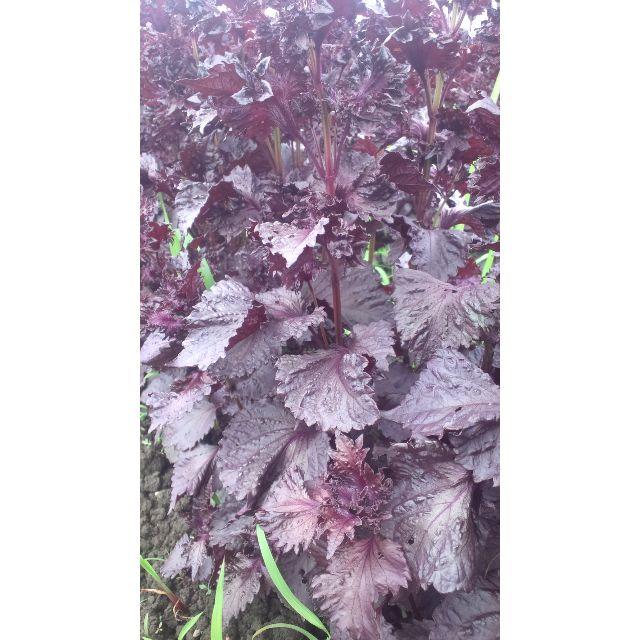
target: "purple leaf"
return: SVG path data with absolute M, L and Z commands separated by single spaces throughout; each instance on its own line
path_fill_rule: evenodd
M 191 543 L 188 553 L 187 565 L 191 568 L 191 577 L 192 581 L 204 581 L 208 579 L 213 570 L 213 562 L 208 553 L 205 540 L 199 539 Z
M 416 449 L 400 444 L 392 446 L 390 465 L 393 481 L 390 503 L 392 518 L 384 522 L 383 531 L 401 542 L 413 576 L 425 590 L 431 584 L 442 594 L 470 587 L 475 571 L 476 542 L 470 509 L 473 486 L 467 470 L 451 460 L 452 456 L 440 445 L 432 442 L 428 448 Z
M 356 324 L 367 324 L 381 320 L 390 320 L 392 308 L 389 297 L 379 285 L 378 277 L 369 266 L 347 269 L 340 281 L 341 297 L 341 306 L 343 319 L 352 326 Z M 316 297 L 331 306 L 333 298 L 330 278 L 327 271 L 322 271 L 312 282 Z
M 367 362 L 364 357 L 341 348 L 298 355 L 284 355 L 276 363 L 278 387 L 278 393 L 283 394 L 285 404 L 297 418 L 303 420 L 310 425 L 318 424 L 323 430 L 338 429 L 345 432 L 355 429 L 361 429 L 377 420 L 379 412 L 374 400 L 370 376 L 364 372 Z
M 322 323 L 326 317 L 324 310 L 317 308 L 311 313 L 306 312 L 303 299 L 300 293 L 282 287 L 260 294 L 256 294 L 256 300 L 264 306 L 269 323 L 274 326 L 275 340 L 284 341 L 290 338 L 302 339 L 310 327 L 316 327 Z
M 349 634 L 353 640 L 379 640 L 380 634 L 381 617 L 379 607 L 382 598 L 386 593 L 396 594 L 401 587 L 406 587 L 409 574 L 404 555 L 397 544 L 379 536 L 374 536 L 361 540 L 357 540 L 339 550 L 328 565 L 327 572 L 314 578 L 312 585 L 314 597 L 322 599 L 321 609 L 329 612 L 332 622 L 338 630 Z
M 207 202 L 209 195 L 210 184 L 183 180 L 178 184 L 178 192 L 175 198 L 173 216 L 175 225 L 180 231 L 184 237 L 200 214 Z
M 192 580 L 206 580 L 210 576 L 213 569 L 213 563 L 206 548 L 206 542 L 201 540 L 194 541 L 185 533 L 177 542 L 169 556 L 160 569 L 160 573 L 165 577 L 170 578 L 175 577 L 184 569 L 190 568 Z
M 393 328 L 391 324 L 383 320 L 366 325 L 357 324 L 353 326 L 350 350 L 358 354 L 371 356 L 375 361 L 377 368 L 383 371 L 389 371 L 389 366 L 388 359 L 393 358 L 395 354 L 393 346 L 395 339 L 393 333 Z
M 317 236 L 323 234 L 325 226 L 330 220 L 323 217 L 311 227 L 300 228 L 292 224 L 280 222 L 266 222 L 256 226 L 256 230 L 263 242 L 268 245 L 273 253 L 279 254 L 285 259 L 287 268 L 292 267 L 306 247 L 313 247 L 316 243 Z
M 280 353 L 280 346 L 290 338 L 299 340 L 304 338 L 309 328 L 316 327 L 324 322 L 326 316 L 323 309 L 317 308 L 311 313 L 307 313 L 301 294 L 282 287 L 255 296 L 256 301 L 264 306 L 267 321 L 255 332 L 229 349 L 225 356 L 214 365 L 214 374 L 219 377 L 235 377 L 248 375 L 260 367 L 274 360 L 273 356 Z
M 466 359 L 462 354 L 449 349 L 439 351 L 427 362 L 416 383 L 401 404 L 397 407 L 383 413 L 384 417 L 400 423 L 406 428 L 411 430 L 413 438 L 421 442 L 432 436 L 441 437 L 446 430 L 463 430 L 482 420 L 492 420 L 499 416 L 499 387 L 495 385 L 489 375 L 483 372 Z
M 218 448 L 214 446 L 205 444 L 201 444 L 186 453 L 175 463 L 172 476 L 172 489 L 169 509 L 169 513 L 172 511 L 178 498 L 185 494 L 193 496 L 200 488 L 210 472 L 211 468 L 211 464 L 217 454 Z
M 221 481 L 228 490 L 239 499 L 254 493 L 265 472 L 281 453 L 285 451 L 290 444 L 295 443 L 293 451 L 289 453 L 311 477 L 322 469 L 322 461 L 326 459 L 326 454 L 313 438 L 300 439 L 304 432 L 297 432 L 298 421 L 280 404 L 261 401 L 246 406 L 233 417 L 224 432 L 220 444 L 219 462 L 216 466 Z M 304 448 L 303 443 L 310 444 Z
M 306 549 L 315 536 L 318 526 L 322 508 L 322 495 L 310 496 L 304 484 L 303 478 L 299 469 L 295 468 L 289 470 L 274 486 L 269 496 L 263 505 L 260 514 L 260 520 L 275 545 L 285 551 L 293 550 L 297 553 L 300 548 Z
M 497 322 L 497 315 L 499 291 L 497 285 L 488 283 L 471 282 L 455 286 L 439 280 L 424 272 L 408 269 L 397 269 L 395 275 L 395 300 L 394 312 L 399 333 L 414 361 L 418 364 L 432 355 L 436 349 L 444 347 L 467 347 Z
M 410 245 L 412 253 L 412 263 L 416 268 L 429 274 L 438 280 L 446 281 L 456 275 L 460 267 L 465 264 L 468 253 L 467 246 L 470 240 L 470 236 L 464 232 L 439 229 L 426 230 L 416 227 L 411 233 L 411 240 Z
M 253 531 L 254 525 L 254 517 L 245 513 L 246 511 L 244 504 L 227 495 L 224 499 L 222 504 L 216 507 L 213 511 L 212 518 L 209 529 L 209 543 L 213 546 L 221 547 L 230 550 L 239 550 L 242 545 L 242 537 L 247 536 Z
M 149 364 L 158 358 L 171 347 L 171 340 L 161 330 L 155 330 L 147 337 L 140 351 L 140 362 L 144 364 Z
M 168 578 L 172 578 L 179 574 L 187 565 L 187 557 L 190 541 L 188 534 L 184 533 L 174 546 L 171 552 L 163 564 L 160 569 L 160 574 Z
M 186 451 L 192 448 L 210 432 L 214 425 L 216 420 L 216 410 L 215 406 L 207 400 L 201 400 L 193 406 L 191 410 L 185 413 L 179 418 L 164 427 L 161 436 L 164 445 L 180 451 Z
M 448 594 L 436 608 L 433 614 L 433 626 L 429 640 L 461 640 L 467 638 L 475 640 L 498 640 L 500 636 L 499 605 L 499 593 L 496 587 L 490 581 L 482 580 L 470 593 L 456 593 Z
M 403 157 L 397 152 L 386 153 L 380 162 L 381 171 L 400 189 L 412 195 L 416 195 L 429 190 L 429 184 L 417 165 L 409 159 Z
M 456 461 L 468 470 L 473 472 L 474 481 L 478 483 L 492 479 L 494 487 L 499 485 L 500 461 L 499 425 L 493 421 L 475 425 L 467 429 L 461 435 L 450 435 L 450 440 L 456 452 Z
M 177 380 L 167 377 L 166 382 L 162 387 L 158 386 L 159 381 L 164 380 L 164 374 L 149 385 L 149 391 L 146 397 L 146 402 L 151 410 L 150 415 L 151 423 L 150 432 L 161 429 L 167 425 L 174 423 L 188 413 L 211 392 L 211 381 L 206 374 L 198 374 L 183 380 Z
M 246 319 L 252 306 L 253 296 L 247 288 L 232 279 L 228 278 L 216 284 L 212 289 L 204 292 L 201 299 L 187 319 L 188 325 L 192 327 L 183 343 L 183 350 L 173 362 L 173 366 L 196 366 L 204 370 L 224 355 L 227 347 Z
M 229 564 L 225 572 L 223 610 L 223 627 L 226 628 L 230 621 L 239 614 L 243 612 L 254 599 L 260 588 L 262 572 L 262 562 L 260 558 L 251 558 L 239 553 Z

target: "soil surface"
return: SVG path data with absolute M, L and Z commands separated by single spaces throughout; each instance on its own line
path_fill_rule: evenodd
M 186 501 L 180 501 L 172 514 L 167 516 L 171 489 L 171 467 L 158 446 L 150 443 L 141 432 L 141 462 L 140 466 L 141 510 L 141 554 L 146 558 L 166 558 L 177 540 L 188 529 L 180 511 L 186 507 Z M 283 605 L 273 591 L 266 598 L 261 591 L 245 611 L 232 621 L 225 633 L 229 640 L 248 640 L 259 627 L 274 622 L 287 622 L 298 624 L 297 616 Z M 175 640 L 184 622 L 175 618 L 171 604 L 165 596 L 141 591 L 140 602 L 141 637 L 147 637 L 153 640 Z M 186 638 L 209 638 L 210 620 L 214 597 L 215 584 L 195 584 L 186 573 L 166 582 L 188 607 L 190 617 L 204 611 L 196 626 L 187 634 Z M 291 632 L 274 630 L 265 633 L 265 639 L 280 640 L 290 636 Z M 140 575 L 141 589 L 157 587 L 150 578 L 141 568 Z M 163 562 L 159 560 L 150 560 L 157 571 Z

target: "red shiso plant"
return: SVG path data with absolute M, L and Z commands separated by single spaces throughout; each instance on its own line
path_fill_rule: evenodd
M 173 467 L 171 505 L 188 503 L 189 532 L 180 538 L 160 571 L 169 578 L 185 570 L 198 582 L 213 577 L 226 557 L 224 616 L 226 624 L 267 587 L 255 536 L 256 523 L 264 528 L 284 576 L 299 597 L 325 613 L 335 638 L 370 640 L 388 637 L 498 638 L 499 502 L 499 109 L 494 88 L 499 71 L 499 8 L 489 0 L 225 0 L 143 0 L 141 11 L 141 318 L 142 401 L 148 408 L 148 425 Z

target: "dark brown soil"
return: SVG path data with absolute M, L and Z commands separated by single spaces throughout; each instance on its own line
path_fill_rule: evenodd
M 186 530 L 186 523 L 181 515 L 180 502 L 172 515 L 167 515 L 171 483 L 171 468 L 159 447 L 151 443 L 141 434 L 141 523 L 141 554 L 147 558 L 166 558 L 176 541 Z M 299 623 L 294 613 L 285 608 L 273 591 L 266 598 L 261 591 L 248 609 L 229 625 L 226 634 L 230 640 L 247 640 L 260 627 L 276 621 Z M 140 604 L 141 637 L 145 636 L 154 640 L 175 640 L 184 621 L 175 619 L 170 601 L 164 596 L 141 591 Z M 210 619 L 214 596 L 206 588 L 213 589 L 213 584 L 194 584 L 186 574 L 166 582 L 188 607 L 190 616 L 205 611 L 196 626 L 188 633 L 187 638 L 209 638 Z M 153 581 L 142 569 L 140 573 L 141 588 L 155 588 Z M 269 631 L 265 638 L 276 640 L 289 636 L 292 632 L 283 632 Z M 162 561 L 151 561 L 157 571 Z

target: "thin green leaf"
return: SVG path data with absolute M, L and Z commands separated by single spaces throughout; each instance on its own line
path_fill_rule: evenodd
M 487 258 L 484 262 L 481 273 L 481 276 L 484 282 L 485 279 L 492 267 L 494 262 L 494 250 L 489 250 Z
M 377 266 L 373 267 L 380 277 L 380 281 L 383 286 L 388 286 L 391 282 L 390 276 L 387 274 L 383 267 L 377 265 Z
M 465 226 L 464 223 L 459 223 L 461 224 L 454 225 L 452 228 L 453 230 L 464 231 Z
M 151 640 L 153 639 L 147 636 L 142 636 L 142 640 Z
M 140 555 L 140 565 L 151 577 L 163 590 L 169 593 L 172 593 L 168 586 L 164 583 L 149 561 Z
M 171 240 L 169 246 L 171 256 L 173 257 L 177 256 L 180 252 L 182 248 L 181 243 L 181 235 L 179 230 L 175 229 Z
M 160 205 L 163 215 L 164 220 L 167 225 L 171 226 L 169 215 L 168 215 L 164 201 L 164 198 L 162 193 L 158 193 L 157 195 L 157 199 Z
M 303 635 L 309 640 L 316 640 L 318 639 L 306 630 L 296 625 L 289 624 L 285 623 L 274 623 L 265 626 L 257 630 L 252 636 L 252 640 L 265 631 L 276 628 L 284 628 L 293 630 L 297 631 Z
M 216 587 L 214 603 L 212 614 L 211 628 L 210 635 L 211 640 L 223 640 L 222 618 L 223 608 L 223 600 L 224 596 L 223 591 L 225 568 L 225 561 L 223 560 L 220 570 Z
M 206 289 L 211 289 L 215 284 L 215 279 L 212 273 L 208 262 L 204 256 L 201 261 L 200 267 L 198 269 L 204 283 Z
M 267 541 L 264 531 L 260 525 L 256 525 L 256 531 L 260 549 L 265 566 L 271 579 L 279 592 L 287 603 L 304 619 L 314 626 L 322 630 L 330 638 L 329 632 L 317 615 L 305 606 L 293 593 L 282 576 L 278 568 Z
M 191 628 L 195 626 L 199 619 L 203 614 L 205 612 L 201 612 L 196 615 L 190 618 L 185 624 L 180 631 L 178 636 L 178 640 L 183 640 L 183 639 Z

